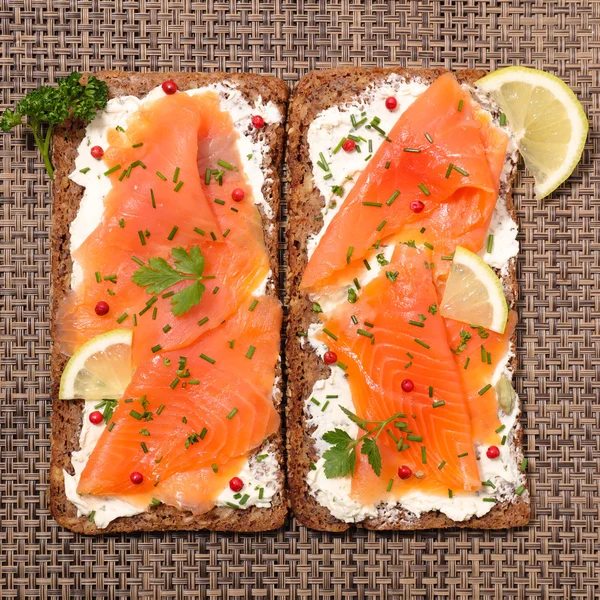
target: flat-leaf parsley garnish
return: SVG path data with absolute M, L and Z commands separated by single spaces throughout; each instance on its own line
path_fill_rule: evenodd
M 214 279 L 214 276 L 203 276 L 205 262 L 199 246 L 192 246 L 188 252 L 184 248 L 176 247 L 171 250 L 174 266 L 170 265 L 165 259 L 158 257 L 148 259 L 148 265 L 143 264 L 133 274 L 132 279 L 138 286 L 146 288 L 146 292 L 153 295 L 160 294 L 169 288 L 181 282 L 187 281 L 192 283 L 171 295 L 172 314 L 179 316 L 187 312 L 200 302 L 205 289 L 202 279 Z

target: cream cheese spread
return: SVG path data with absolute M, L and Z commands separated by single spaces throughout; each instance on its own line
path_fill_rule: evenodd
M 71 254 L 75 251 L 100 223 L 103 215 L 105 197 L 111 189 L 110 178 L 104 176 L 106 167 L 103 161 L 94 159 L 90 153 L 90 148 L 96 145 L 107 148 L 107 131 L 118 126 L 126 128 L 128 120 L 144 103 L 157 99 L 165 95 L 160 85 L 142 99 L 132 96 L 127 96 L 110 99 L 106 107 L 87 127 L 85 136 L 78 149 L 74 170 L 69 178 L 85 188 L 78 212 L 70 226 Z M 255 115 L 261 115 L 268 124 L 278 124 L 283 119 L 280 110 L 271 102 L 264 104 L 260 98 L 251 105 L 234 85 L 219 83 L 182 92 L 192 95 L 213 91 L 219 95 L 221 109 L 231 115 L 238 137 L 237 146 L 254 199 L 268 220 L 273 221 L 274 214 L 263 194 L 263 186 L 270 181 L 265 175 L 262 167 L 269 149 L 267 141 L 259 133 L 255 140 L 251 119 Z M 64 470 L 65 490 L 66 496 L 77 508 L 78 516 L 94 514 L 94 522 L 98 528 L 104 528 L 116 518 L 132 516 L 145 511 L 121 499 L 77 494 L 77 489 L 81 474 L 105 426 L 90 423 L 89 416 L 97 402 L 88 400 L 84 407 L 80 437 L 80 449 L 72 454 L 73 476 Z M 250 497 L 240 508 L 246 509 L 252 506 L 263 508 L 271 506 L 272 497 L 280 491 L 280 467 L 271 445 L 267 445 L 250 457 L 238 475 L 244 483 L 243 494 Z M 226 487 L 217 498 L 217 506 L 226 506 L 239 503 L 230 489 Z M 272 272 L 270 271 L 254 292 L 254 296 L 263 295 L 272 281 Z M 74 259 L 70 287 L 75 288 L 81 280 L 81 269 Z M 275 227 L 272 221 L 270 227 Z
M 496 504 L 484 498 L 502 501 L 514 497 L 514 489 L 525 482 L 524 475 L 519 471 L 517 450 L 513 441 L 519 427 L 517 420 L 520 411 L 518 398 L 510 416 L 499 411 L 500 419 L 506 433 L 505 443 L 499 446 L 501 456 L 491 461 L 485 454 L 487 447 L 479 446 L 475 448 L 481 480 L 491 482 L 495 487 L 485 486 L 477 493 L 454 494 L 452 499 L 414 491 L 404 496 L 399 503 L 383 501 L 376 505 L 364 505 L 351 498 L 351 477 L 329 479 L 325 476 L 323 453 L 331 446 L 322 440 L 323 434 L 337 427 L 346 431 L 355 438 L 358 428 L 341 410 L 340 406 L 354 412 L 350 387 L 341 368 L 332 365 L 330 377 L 317 381 L 305 403 L 306 427 L 311 433 L 318 459 L 308 472 L 306 479 L 311 494 L 338 519 L 352 524 L 368 518 L 386 515 L 391 510 L 400 508 L 409 513 L 408 518 L 417 518 L 423 513 L 438 510 L 457 522 L 486 514 Z M 331 188 L 341 184 L 346 198 L 359 174 L 366 168 L 370 154 L 374 154 L 384 138 L 375 131 L 361 128 L 359 134 L 368 141 L 361 143 L 361 153 L 333 152 L 339 142 L 352 127 L 351 115 L 379 116 L 383 131 L 389 131 L 403 112 L 426 89 L 427 84 L 416 81 L 408 83 L 398 76 L 394 75 L 376 86 L 372 86 L 351 103 L 326 109 L 319 114 L 311 124 L 308 132 L 309 154 L 313 167 L 313 180 L 326 202 L 322 210 L 323 225 L 319 232 L 308 239 L 307 250 L 309 260 L 334 216 L 343 205 L 344 199 L 337 196 Z M 490 254 L 484 249 L 479 253 L 486 263 L 502 272 L 518 254 L 517 225 L 508 212 L 504 199 L 499 198 L 487 233 L 495 236 Z M 323 327 L 318 324 L 310 324 L 306 338 L 300 338 L 301 345 L 307 343 L 322 357 L 328 346 L 317 339 L 316 335 Z M 334 294 L 313 298 L 326 313 L 347 299 L 347 287 Z M 506 185 L 516 158 L 516 146 L 511 138 L 507 151 L 507 159 L 501 175 L 500 187 Z M 496 384 L 502 374 L 512 380 L 509 362 L 515 351 L 511 348 L 500 361 L 491 384 Z M 361 287 L 376 277 L 382 267 L 374 261 L 369 261 L 373 269 L 364 273 L 359 280 Z M 392 112 L 385 108 L 385 99 L 393 95 L 399 103 Z M 393 245 L 382 246 L 380 250 L 389 261 L 393 250 Z M 324 157 L 329 167 L 328 172 L 317 165 Z M 371 139 L 371 151 L 367 151 Z M 330 172 L 334 177 L 326 178 Z

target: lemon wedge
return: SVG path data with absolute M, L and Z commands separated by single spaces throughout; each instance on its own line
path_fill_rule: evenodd
M 508 307 L 501 282 L 493 270 L 476 254 L 462 247 L 457 246 L 440 307 L 440 314 L 444 317 L 453 319 L 461 322 L 478 325 L 495 332 L 502 334 L 506 326 L 508 315 Z
M 132 362 L 131 358 L 132 330 L 128 329 L 116 329 L 95 337 L 81 346 L 69 360 L 62 374 L 59 391 L 59 398 L 68 400 L 77 399 L 91 400 L 114 399 L 121 398 L 132 377 Z
M 571 89 L 560 79 L 546 72 L 529 68 L 515 66 L 497 70 L 477 81 L 476 86 L 487 93 L 494 99 L 506 116 L 507 124 L 515 138 L 517 145 L 527 167 L 535 178 L 535 191 L 538 198 L 545 198 L 572 174 L 581 157 L 588 132 L 588 120 L 581 104 Z

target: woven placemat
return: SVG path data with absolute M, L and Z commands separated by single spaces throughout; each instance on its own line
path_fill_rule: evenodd
M 442 599 L 487 598 L 554 599 L 600 597 L 600 321 L 600 108 L 599 103 L 600 1 L 543 0 L 360 2 L 352 0 L 250 1 L 22 1 L 0 0 L 0 107 L 11 105 L 25 92 L 74 70 L 238 70 L 271 73 L 293 84 L 309 70 L 343 65 L 484 68 L 520 64 L 543 68 L 563 78 L 581 98 L 591 120 L 591 131 L 581 165 L 570 180 L 543 203 L 533 199 L 532 179 L 521 170 L 515 188 L 521 226 L 519 359 L 518 388 L 524 403 L 525 450 L 529 459 L 533 517 L 528 528 L 496 532 L 458 531 L 383 533 L 352 531 L 338 536 L 308 531 L 292 520 L 280 531 L 259 535 L 176 533 L 82 537 L 58 527 L 48 512 L 49 455 L 49 325 L 48 321 L 50 185 L 31 139 L 0 135 L 0 283 L 1 305 L 0 356 L 3 372 L 0 418 L 0 594 L 2 598 L 183 598 L 372 599 L 383 598 Z

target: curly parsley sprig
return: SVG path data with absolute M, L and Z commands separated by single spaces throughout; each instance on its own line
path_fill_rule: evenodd
M 322 454 L 325 460 L 324 467 L 325 477 L 330 478 L 342 477 L 354 474 L 356 463 L 356 447 L 361 444 L 361 453 L 367 456 L 369 464 L 377 476 L 381 476 L 382 460 L 378 445 L 378 438 L 388 425 L 394 421 L 406 417 L 405 413 L 396 413 L 386 420 L 382 421 L 366 420 L 359 417 L 340 405 L 340 409 L 359 427 L 367 433 L 354 440 L 345 430 L 337 428 L 324 434 L 322 439 L 333 446 Z
M 79 73 L 75 72 L 59 81 L 58 87 L 45 86 L 30 92 L 18 102 L 14 110 L 6 109 L 0 122 L 0 129 L 6 132 L 23 123 L 31 129 L 49 175 L 52 179 L 54 171 L 50 157 L 50 146 L 55 126 L 72 117 L 87 122 L 94 118 L 97 111 L 102 109 L 106 106 L 108 98 L 108 89 L 106 83 L 93 76 L 83 76 Z

